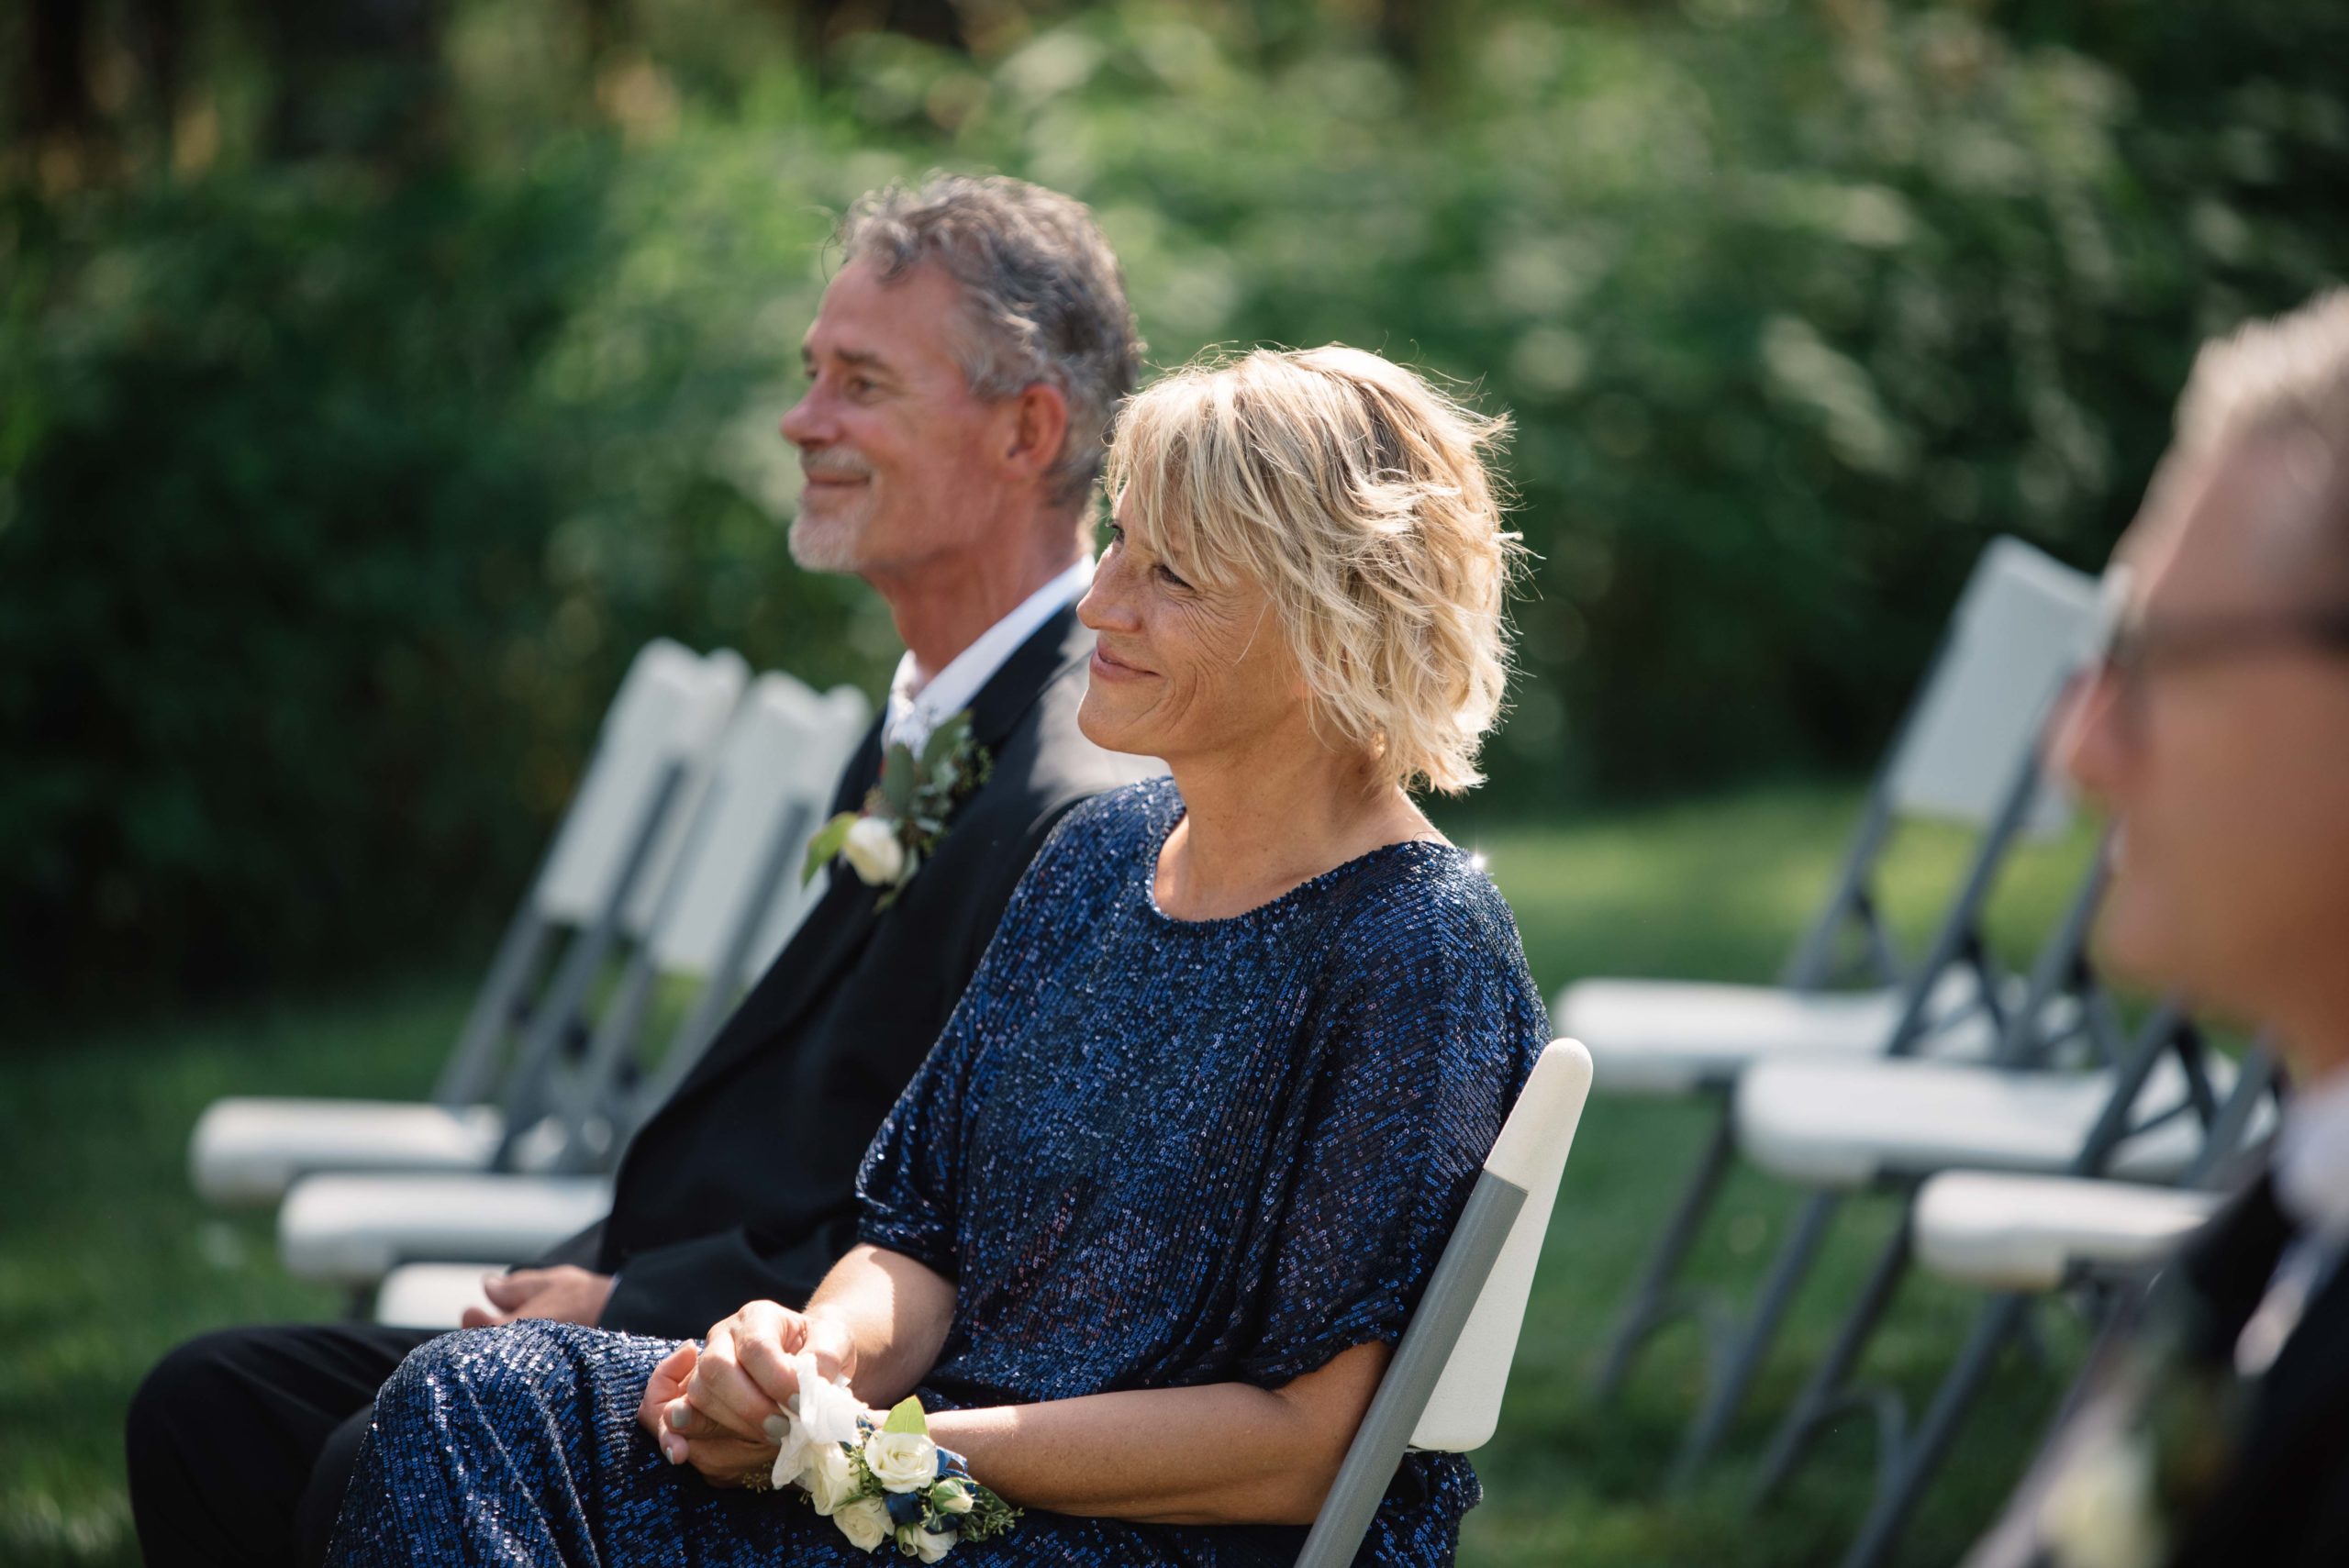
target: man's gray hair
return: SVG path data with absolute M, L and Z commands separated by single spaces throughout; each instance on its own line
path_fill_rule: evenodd
M 896 184 L 859 198 L 843 220 L 838 237 L 844 262 L 870 257 L 885 283 L 927 261 L 940 265 L 963 286 L 972 321 L 961 351 L 971 392 L 985 399 L 1005 398 L 1041 382 L 1058 387 L 1069 406 L 1069 428 L 1053 478 L 1052 499 L 1065 506 L 1085 502 L 1102 470 L 1110 417 L 1134 385 L 1142 348 L 1115 256 L 1084 203 L 1014 178 L 933 174 L 916 188 Z
M 2335 289 L 2280 317 L 2247 324 L 2230 337 L 2206 342 L 2198 356 L 2177 411 L 2177 444 L 2183 450 L 2206 452 L 2248 434 L 2281 437 L 2317 458 L 2317 472 L 2310 474 L 2333 547 L 2349 547 L 2349 290 Z

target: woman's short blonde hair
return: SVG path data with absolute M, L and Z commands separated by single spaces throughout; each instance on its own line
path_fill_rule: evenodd
M 1485 456 L 1507 432 L 1507 419 L 1478 415 L 1408 370 L 1371 353 L 1335 345 L 1308 350 L 1264 350 L 1191 363 L 1133 395 L 1117 418 L 1107 475 L 1129 534 L 1190 580 L 1213 588 L 1244 576 L 1267 592 L 1312 694 L 1316 730 L 1363 748 L 1395 783 L 1454 794 L 1480 782 L 1475 753 L 1501 711 L 1508 666 L 1504 597 L 1521 543 L 1503 528 L 1498 486 Z

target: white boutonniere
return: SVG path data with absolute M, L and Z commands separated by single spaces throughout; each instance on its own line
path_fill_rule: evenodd
M 942 721 L 930 735 L 918 756 L 902 743 L 885 749 L 879 783 L 867 795 L 860 810 L 839 813 L 810 840 L 803 869 L 803 884 L 834 857 L 844 859 L 862 882 L 885 890 L 875 908 L 888 908 L 945 834 L 947 818 L 955 806 L 986 782 L 992 768 L 992 756 L 973 737 L 971 714 L 966 709 Z

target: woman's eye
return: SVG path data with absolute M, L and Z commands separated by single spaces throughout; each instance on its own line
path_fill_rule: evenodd
M 1187 589 L 1189 585 L 1184 579 L 1163 564 L 1160 564 L 1154 569 L 1162 581 L 1174 587 L 1180 589 Z

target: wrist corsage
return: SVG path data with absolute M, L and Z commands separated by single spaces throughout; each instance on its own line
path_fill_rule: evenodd
M 875 906 L 885 909 L 893 903 L 944 834 L 947 817 L 956 804 L 985 784 L 993 767 L 991 755 L 973 737 L 971 714 L 966 710 L 943 720 L 929 736 L 918 756 L 902 743 L 885 748 L 879 782 L 857 811 L 839 813 L 810 840 L 803 867 L 803 884 L 834 857 L 845 858 L 857 876 L 867 884 L 885 889 Z
M 780 1445 L 771 1475 L 773 1486 L 797 1485 L 820 1515 L 830 1518 L 853 1547 L 869 1553 L 886 1543 L 924 1563 L 937 1562 L 959 1544 L 987 1540 L 1011 1529 L 1019 1511 L 973 1479 L 962 1457 L 934 1443 L 918 1400 L 908 1397 L 884 1416 L 858 1403 L 843 1385 L 821 1377 L 809 1356 L 789 1357 L 801 1391 L 792 1399 L 789 1416 L 771 1418 L 768 1430 Z

